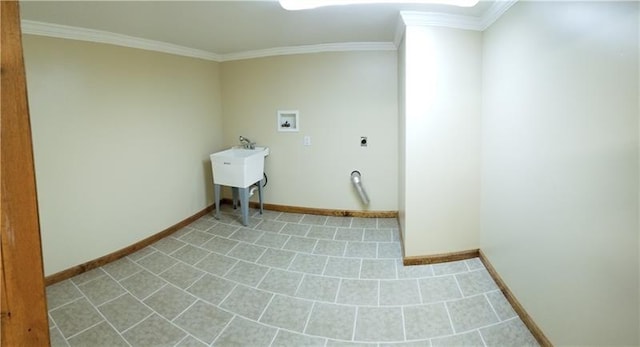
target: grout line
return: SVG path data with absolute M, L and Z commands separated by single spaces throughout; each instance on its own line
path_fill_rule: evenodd
M 302 333 L 304 334 L 306 331 L 311 318 L 313 312 L 316 307 L 317 301 L 314 301 L 308 315 L 303 328 Z
M 452 329 L 452 333 L 453 332 L 455 336 L 456 334 L 456 330 L 453 324 L 452 318 L 448 307 L 448 303 L 446 302 L 444 302 L 444 304 L 445 310 L 449 319 L 449 322 Z
M 420 285 L 420 282 L 418 278 L 415 279 L 415 280 L 417 284 L 418 288 L 419 295 L 421 304 L 425 304 L 422 292 Z
M 405 341 L 407 340 L 406 333 L 406 320 L 404 312 L 404 307 L 402 307 L 400 308 L 402 320 L 402 324 L 403 330 L 402 328 L 403 334 L 403 340 Z
M 503 321 L 502 320 L 497 312 L 497 311 L 491 302 L 491 301 L 487 295 L 486 291 L 483 295 L 485 299 L 488 303 L 492 310 L 492 311 L 499 322 Z
M 359 312 L 359 306 L 356 306 L 356 312 L 354 316 L 354 321 L 353 328 L 352 337 L 351 341 L 355 341 L 355 337 L 357 322 L 357 320 Z
M 276 296 L 277 295 L 272 294 L 270 300 L 269 298 L 269 302 L 265 306 L 261 313 L 255 321 L 260 323 L 260 321 L 263 316 L 273 301 Z

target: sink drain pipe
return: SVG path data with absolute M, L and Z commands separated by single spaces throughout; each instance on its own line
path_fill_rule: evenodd
M 369 198 L 364 189 L 362 185 L 361 175 L 359 171 L 355 170 L 351 173 L 351 180 L 359 195 L 361 200 L 364 205 L 368 205 L 369 203 Z

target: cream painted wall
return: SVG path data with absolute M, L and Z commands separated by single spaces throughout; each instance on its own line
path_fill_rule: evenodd
M 263 199 L 267 203 L 318 208 L 357 210 L 397 210 L 397 159 L 398 149 L 397 126 L 397 67 L 396 52 L 392 51 L 375 52 L 348 52 L 279 56 L 221 63 L 225 145 L 229 146 L 238 144 L 238 136 L 242 135 L 270 148 L 271 154 L 265 159 L 265 170 L 269 179 Z M 276 110 L 300 110 L 300 132 L 277 132 Z M 350 173 L 357 168 L 362 174 L 363 183 L 371 201 L 369 206 L 363 206 L 350 181 Z M 360 136 L 368 136 L 369 147 L 360 147 Z M 312 146 L 303 146 L 303 136 L 310 136 Z
M 481 248 L 527 311 L 555 345 L 639 345 L 639 286 L 638 163 L 639 73 L 638 2 L 518 2 L 484 34 L 483 66 L 484 70 L 482 198 Z
M 118 250 L 167 228 L 211 204 L 211 172 L 208 154 L 222 148 L 221 109 L 218 63 L 201 60 L 108 45 L 24 35 L 24 47 L 33 138 L 45 271 L 49 275 Z
M 406 170 L 405 172 L 406 164 L 406 104 L 406 45 L 404 36 L 398 46 L 398 123 L 398 213 L 399 230 L 403 240 L 405 240 L 406 218 Z
M 421 256 L 476 249 L 479 241 L 480 143 L 481 77 L 482 33 L 455 29 L 418 26 L 407 26 L 404 44 L 400 49 L 405 71 L 404 100 L 400 100 L 400 105 L 404 104 L 404 111 L 400 115 L 400 123 L 404 128 L 404 155 L 399 162 L 402 182 L 406 188 L 401 194 L 404 205 L 400 214 L 404 237 L 405 256 Z

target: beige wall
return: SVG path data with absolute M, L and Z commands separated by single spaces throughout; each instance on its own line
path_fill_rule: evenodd
M 638 2 L 578 3 L 519 2 L 484 34 L 482 213 L 481 248 L 531 316 L 556 345 L 639 345 L 639 308 L 638 141 L 639 94 L 638 81 Z
M 35 160 L 45 271 L 48 275 L 99 257 L 132 244 L 172 225 L 211 204 L 211 173 L 208 154 L 222 147 L 220 88 L 217 63 L 207 61 L 108 45 L 24 35 L 24 45 Z
M 399 164 L 402 175 L 401 180 L 406 188 L 401 194 L 401 225 L 403 229 L 405 256 L 424 256 L 478 248 L 480 185 L 479 175 L 480 165 L 480 134 L 482 33 L 455 29 L 417 26 L 407 26 L 405 33 L 405 41 L 400 50 L 404 60 L 401 65 L 405 71 L 404 82 L 404 100 L 400 101 L 404 108 L 399 117 L 404 137 L 401 144 L 404 148 Z
M 399 229 L 403 240 L 406 239 L 405 233 L 406 227 L 406 151 L 406 64 L 406 43 L 403 37 L 398 47 L 398 110 L 398 199 L 398 215 Z
M 397 64 L 395 51 L 376 52 L 349 52 L 294 55 L 225 62 L 221 66 L 225 146 L 238 145 L 238 136 L 243 135 L 260 144 L 270 147 L 271 153 L 266 159 L 265 168 L 269 181 L 264 194 L 264 201 L 268 203 L 319 208 L 358 210 L 397 210 Z M 300 132 L 277 132 L 276 110 L 300 110 Z M 358 196 L 350 183 L 350 173 L 357 168 L 362 174 L 363 183 L 371 201 L 369 206 L 362 206 Z M 360 136 L 368 136 L 369 147 L 360 148 Z M 303 136 L 310 136 L 312 145 L 303 147 Z

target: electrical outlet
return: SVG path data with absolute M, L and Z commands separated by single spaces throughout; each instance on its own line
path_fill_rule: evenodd
M 304 146 L 311 146 L 311 137 L 309 136 L 304 136 L 303 141 Z
M 360 139 L 360 143 L 361 147 L 367 147 L 368 145 L 368 140 L 366 136 L 361 136 Z

